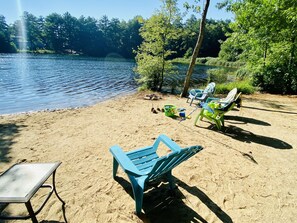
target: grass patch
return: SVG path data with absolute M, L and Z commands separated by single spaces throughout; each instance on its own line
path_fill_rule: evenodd
M 201 65 L 205 65 L 216 66 L 232 68 L 239 68 L 245 65 L 245 63 L 241 62 L 231 62 L 225 61 L 219 58 L 209 57 L 204 57 L 200 58 L 197 58 L 196 60 L 196 64 Z M 171 61 L 174 63 L 186 64 L 189 65 L 190 61 L 190 58 L 176 58 Z
M 238 92 L 242 92 L 242 94 L 253 94 L 256 90 L 256 88 L 251 84 L 250 80 L 241 80 L 243 81 L 238 81 L 227 83 L 217 84 L 216 87 L 216 94 L 226 94 L 234 88 L 236 87 L 238 90 Z

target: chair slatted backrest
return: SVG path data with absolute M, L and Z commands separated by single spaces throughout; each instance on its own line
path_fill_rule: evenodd
M 171 170 L 182 162 L 188 159 L 195 154 L 203 149 L 201 146 L 191 146 L 193 147 L 188 147 L 180 150 L 180 152 L 176 153 L 171 153 L 166 156 L 161 157 L 157 160 L 148 177 L 148 181 L 151 181 Z
M 241 91 L 236 97 L 237 98 L 235 98 L 227 104 L 226 103 L 223 107 L 216 109 L 224 112 L 227 112 L 231 110 L 232 110 L 236 103 L 238 103 L 238 101 L 241 95 Z
M 212 82 L 211 83 L 210 82 L 204 90 L 203 93 L 207 94 L 208 95 L 213 95 L 215 91 L 215 84 L 216 83 Z
M 152 146 L 148 146 L 136 152 L 135 151 L 129 152 L 126 153 L 129 158 L 137 168 L 140 171 L 144 171 L 151 170 L 151 169 L 155 164 L 157 160 L 159 157 L 156 153 L 154 148 Z
M 227 104 L 232 102 L 235 98 L 237 93 L 237 88 L 233 88 L 228 94 L 226 97 L 219 100 L 219 103 L 223 103 Z

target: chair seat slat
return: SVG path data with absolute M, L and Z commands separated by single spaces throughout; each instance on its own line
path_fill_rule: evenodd
M 148 156 L 148 155 L 156 153 L 154 149 L 152 148 L 154 147 L 147 147 L 134 151 L 128 152 L 126 153 L 128 157 L 132 160 L 136 158 L 139 158 L 144 156 Z
M 151 162 L 151 161 L 159 158 L 159 156 L 155 153 L 151 154 L 149 154 L 149 155 L 136 158 L 136 157 L 133 159 L 131 159 L 134 164 L 137 165 L 144 163 Z
M 153 159 L 147 162 L 139 163 L 141 164 L 136 165 L 137 169 L 141 171 L 144 171 L 144 169 L 148 169 L 148 168 L 152 169 L 152 168 L 155 164 L 158 159 L 158 158 L 154 159 Z

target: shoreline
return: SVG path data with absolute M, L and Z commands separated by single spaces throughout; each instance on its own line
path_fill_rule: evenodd
M 192 118 L 181 122 L 177 119 L 166 117 L 163 112 L 152 113 L 151 108 L 162 108 L 166 103 L 186 108 L 186 115 L 196 108 L 186 103 L 186 99 L 167 94 L 158 94 L 163 98 L 158 100 L 144 100 L 144 92 L 109 99 L 91 106 L 74 109 L 65 109 L 51 112 L 45 111 L 27 114 L 0 116 L 1 172 L 18 162 L 45 162 L 62 161 L 61 166 L 57 169 L 56 180 L 57 191 L 66 204 L 66 216 L 69 222 L 190 222 L 199 220 L 209 222 L 295 222 L 297 197 L 296 189 L 297 185 L 297 140 L 295 134 L 297 130 L 297 97 L 261 94 L 243 95 L 243 107 L 239 110 L 235 109 L 226 114 L 225 127 L 222 131 L 218 131 L 215 126 L 206 121 L 200 122 L 198 127 L 193 125 L 195 117 L 199 113 L 199 109 L 192 114 Z M 119 182 L 112 179 L 112 156 L 109 151 L 110 147 L 117 144 L 126 151 L 151 145 L 157 136 L 164 133 L 182 147 L 201 144 L 205 149 L 173 169 L 174 182 L 177 186 L 175 196 L 171 196 L 166 182 L 159 183 L 145 192 L 142 217 L 134 215 L 135 204 L 128 178 L 119 167 Z M 38 220 L 64 222 L 59 201 L 54 195 L 37 216 Z M 7 209 L 13 213 L 24 211 L 18 206 Z M 33 204 L 39 205 L 43 195 L 36 197 Z
M 73 110 L 77 110 L 91 107 L 96 106 L 101 103 L 119 98 L 127 96 L 138 95 L 140 94 L 144 96 L 144 95 L 148 93 L 138 92 L 131 92 L 123 95 L 119 95 L 106 99 L 104 99 L 101 101 L 96 102 L 96 103 L 84 106 L 71 107 L 63 108 L 46 109 L 40 110 L 36 110 L 21 112 L 14 113 L 0 114 L 0 118 L 3 117 L 15 116 L 22 115 L 33 115 L 37 113 L 59 112 Z M 297 98 L 297 95 L 285 95 L 260 93 L 261 96 L 262 95 L 271 95 L 276 97 L 280 97 Z M 159 95 L 170 95 L 173 97 L 178 97 L 180 96 L 168 93 L 156 93 Z M 258 93 L 253 94 L 255 95 L 260 94 Z M 187 99 L 185 98 L 184 98 L 185 100 Z M 249 95 L 252 96 L 254 95 Z
M 38 110 L 34 110 L 21 112 L 2 114 L 0 114 L 0 119 L 3 115 L 3 117 L 10 116 L 27 115 L 29 115 L 37 113 L 57 112 L 62 111 L 75 110 L 92 107 L 92 106 L 96 106 L 96 105 L 106 101 L 113 100 L 116 98 L 121 97 L 129 96 L 130 95 L 137 94 L 137 92 L 129 92 L 121 95 L 112 96 L 112 97 L 104 99 L 98 101 L 93 104 L 82 106 L 71 107 L 61 108 L 46 109 Z

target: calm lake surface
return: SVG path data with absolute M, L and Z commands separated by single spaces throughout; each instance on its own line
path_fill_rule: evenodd
M 137 91 L 137 84 L 134 79 L 135 75 L 133 71 L 136 63 L 124 60 L 113 60 L 74 56 L 41 55 L 25 54 L 0 54 L 0 114 L 9 114 L 23 112 L 36 111 L 49 109 L 49 110 L 65 108 L 81 107 L 91 105 L 120 95 L 129 94 Z M 193 75 L 194 79 L 199 77 L 203 79 L 207 77 L 206 72 L 207 68 L 201 68 L 200 72 Z M 182 65 L 179 70 L 184 74 L 187 67 Z M 183 81 L 183 77 L 174 82 L 178 84 Z

